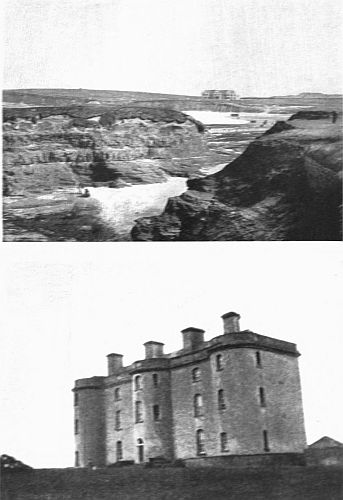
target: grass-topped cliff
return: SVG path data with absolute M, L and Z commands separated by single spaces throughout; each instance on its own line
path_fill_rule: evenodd
M 152 108 L 133 105 L 120 107 L 94 106 L 8 108 L 4 109 L 3 154 L 5 195 L 29 195 L 30 193 L 51 192 L 55 189 L 75 186 L 80 183 L 91 185 L 110 185 L 117 187 L 130 183 L 148 183 L 164 181 L 168 175 L 188 176 L 195 173 L 199 167 L 195 158 L 207 158 L 210 154 L 202 137 L 203 127 L 201 123 L 178 111 L 162 108 Z M 140 160 L 150 160 L 143 164 Z
M 188 115 L 175 110 L 134 105 L 117 107 L 111 106 L 85 106 L 68 106 L 5 108 L 3 128 L 3 180 L 4 202 L 4 236 L 6 241 L 100 241 L 117 236 L 107 233 L 107 222 L 100 217 L 101 207 L 95 199 L 83 199 L 78 197 L 78 187 L 97 187 L 122 188 L 132 185 L 164 183 L 170 177 L 195 177 L 200 174 L 202 167 L 215 160 L 216 154 L 210 151 L 204 137 L 202 124 Z
M 341 240 L 341 195 L 342 145 L 341 114 L 333 124 L 331 112 L 317 115 L 302 113 L 292 117 L 289 121 L 277 123 L 273 128 L 251 143 L 243 154 L 219 172 L 201 179 L 188 180 L 189 190 L 180 197 L 170 199 L 163 214 L 156 217 L 140 219 L 132 232 L 133 239 L 141 241 L 160 240 L 170 241 L 255 240 Z

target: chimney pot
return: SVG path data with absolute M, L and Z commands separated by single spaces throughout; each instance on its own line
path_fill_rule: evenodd
M 164 344 L 159 342 L 153 341 L 149 341 L 144 343 L 145 349 L 145 357 L 146 359 L 163 357 L 164 356 L 163 349 Z
M 193 327 L 189 327 L 189 328 L 184 329 L 180 332 L 183 334 L 183 348 L 186 350 L 192 351 L 198 349 L 203 344 L 204 340 L 204 330 L 197 328 Z
M 240 326 L 239 322 L 240 318 L 240 315 L 234 312 L 230 312 L 223 315 L 222 314 L 222 318 L 224 323 L 224 334 L 240 333 Z
M 113 375 L 117 373 L 122 369 L 123 365 L 123 355 L 114 353 L 110 353 L 112 354 L 107 355 L 108 361 L 108 375 Z

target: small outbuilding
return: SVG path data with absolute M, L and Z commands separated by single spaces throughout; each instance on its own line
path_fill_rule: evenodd
M 343 443 L 337 441 L 329 437 L 325 436 L 320 439 L 307 447 L 305 451 L 306 461 L 307 465 L 343 465 Z

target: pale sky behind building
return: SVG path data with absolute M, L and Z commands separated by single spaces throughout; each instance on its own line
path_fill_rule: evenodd
M 204 328 L 206 341 L 223 333 L 221 315 L 232 310 L 241 314 L 241 329 L 249 329 L 257 333 L 296 343 L 303 356 L 299 357 L 308 444 L 326 435 L 342 442 L 342 385 L 343 375 L 342 352 L 342 255 L 340 242 L 276 243 L 247 242 L 195 243 L 52 244 L 6 244 L 1 250 L 2 309 L 0 316 L 0 452 L 12 455 L 35 467 L 61 467 L 73 465 L 74 452 L 72 387 L 75 379 L 107 374 L 106 355 L 112 352 L 123 353 L 125 366 L 144 357 L 144 341 L 153 340 L 165 343 L 165 353 L 182 348 L 182 329 L 191 326 Z
M 146 91 L 198 95 L 206 88 L 233 88 L 241 95 L 260 96 L 294 94 L 305 91 L 335 93 L 342 92 L 342 2 L 335 0 L 53 0 L 7 0 L 5 11 L 5 43 L 4 88 L 80 88 Z

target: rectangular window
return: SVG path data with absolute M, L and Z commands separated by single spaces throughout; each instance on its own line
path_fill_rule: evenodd
M 216 367 L 217 371 L 219 371 L 223 369 L 223 358 L 221 354 L 218 354 L 216 357 Z
M 260 403 L 261 407 L 265 407 L 266 405 L 265 393 L 264 388 L 260 387 L 259 390 Z
M 158 378 L 158 374 L 153 374 L 152 379 L 153 377 L 153 386 L 156 387 L 157 387 L 159 383 Z
M 79 467 L 80 466 L 79 457 L 79 453 L 77 450 L 75 453 L 75 467 Z
M 118 461 L 122 460 L 123 456 L 122 443 L 121 441 L 117 441 L 116 446 L 116 460 Z
M 77 420 L 75 420 L 74 425 L 74 433 L 77 434 L 79 433 L 79 421 Z
M 197 455 L 204 455 L 205 453 L 204 433 L 200 428 L 196 433 L 196 447 Z
M 197 367 L 192 370 L 192 381 L 195 382 L 196 382 L 200 380 L 200 374 L 201 376 L 200 369 Z
M 120 388 L 116 388 L 114 392 L 114 397 L 115 401 L 119 401 L 121 399 Z
M 79 402 L 79 395 L 76 391 L 74 394 L 74 406 L 78 406 Z
M 203 402 L 202 397 L 200 394 L 196 394 L 194 397 L 194 415 L 195 417 L 199 417 L 203 415 Z
M 156 421 L 160 420 L 160 409 L 159 405 L 154 405 L 153 408 L 153 415 L 154 421 Z
M 137 375 L 134 380 L 134 382 L 135 390 L 137 391 L 142 389 L 142 377 L 139 375 Z
M 116 410 L 115 419 L 115 428 L 116 430 L 120 430 L 121 428 L 121 412 L 119 409 L 117 412 Z
M 220 410 L 224 410 L 226 407 L 224 395 L 224 392 L 221 388 L 218 392 L 218 409 Z
M 227 452 L 228 450 L 227 434 L 224 432 L 220 434 L 220 440 L 221 448 L 221 452 Z
M 256 354 L 256 366 L 260 368 L 262 367 L 261 357 L 261 353 L 258 351 L 254 354 Z
M 135 419 L 136 423 L 140 423 L 143 422 L 143 417 L 142 402 L 140 401 L 136 401 L 135 404 Z
M 269 452 L 270 451 L 268 437 L 268 432 L 265 430 L 263 430 L 263 436 L 264 450 L 265 452 Z

